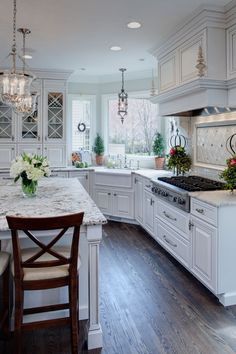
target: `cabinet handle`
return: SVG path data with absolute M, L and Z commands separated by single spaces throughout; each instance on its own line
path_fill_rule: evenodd
M 50 177 L 58 177 L 58 174 L 51 174 Z
M 204 209 L 202 209 L 196 208 L 196 211 L 201 214 L 204 214 Z
M 48 137 L 46 135 L 45 137 L 45 141 L 47 141 Z
M 88 180 L 88 176 L 87 173 L 85 178 L 87 179 L 85 180 Z
M 194 227 L 194 225 L 190 220 L 189 222 L 189 230 L 193 229 L 191 228 Z
M 135 185 L 137 182 L 137 178 L 135 178 L 134 181 Z
M 163 211 L 163 214 L 169 219 L 174 221 L 178 221 L 177 220 L 176 218 L 171 216 L 167 213 L 165 212 L 167 211 Z
M 150 201 L 150 202 L 151 207 L 154 203 L 154 200 L 152 198 Z
M 15 138 L 12 134 L 11 140 L 14 141 L 15 139 Z
M 163 237 L 164 241 L 174 247 L 177 247 L 177 244 L 174 243 L 169 240 L 166 236 L 167 235 L 163 235 Z
M 145 185 L 146 188 L 151 188 L 151 185 Z
M 40 137 L 39 134 L 37 138 L 38 140 L 39 141 L 40 141 Z

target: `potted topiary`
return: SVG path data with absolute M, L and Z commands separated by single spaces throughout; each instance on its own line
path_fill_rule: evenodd
M 93 150 L 96 155 L 96 164 L 98 165 L 102 165 L 103 163 L 104 146 L 104 143 L 102 138 L 97 132 L 97 135 L 95 139 L 94 144 Z
M 155 161 L 156 169 L 163 169 L 165 160 L 164 153 L 165 148 L 164 139 L 162 135 L 158 132 L 155 133 L 153 144 L 153 152 L 155 156 Z

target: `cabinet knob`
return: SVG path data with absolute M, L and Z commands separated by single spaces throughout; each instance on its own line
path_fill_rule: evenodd
M 115 194 L 114 192 L 114 196 L 117 196 L 116 192 Z
M 15 138 L 12 134 L 11 140 L 14 141 L 15 139 Z
M 108 194 L 109 195 L 111 195 L 110 191 Z
M 40 137 L 39 134 L 37 138 L 38 140 L 39 141 L 40 141 Z
M 204 214 L 204 209 L 202 209 L 196 208 L 196 211 L 201 214 Z
M 16 149 L 13 147 L 10 149 L 13 151 Z
M 45 137 L 45 141 L 47 141 L 48 137 L 46 135 Z
M 189 222 L 189 230 L 191 230 L 194 226 L 194 225 L 190 220 Z

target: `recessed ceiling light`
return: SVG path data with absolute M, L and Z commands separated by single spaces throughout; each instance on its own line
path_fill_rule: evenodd
M 22 56 L 24 57 L 22 58 L 27 59 L 32 59 L 32 56 L 28 54 L 26 54 Z
M 85 68 L 80 68 L 81 71 L 85 71 L 87 69 Z
M 146 60 L 144 58 L 141 58 L 138 60 L 142 62 Z
M 121 47 L 119 46 L 114 46 L 110 47 L 110 50 L 115 51 L 120 51 L 121 49 Z
M 128 28 L 133 29 L 137 29 L 141 27 L 141 23 L 134 21 L 133 22 L 129 22 L 127 25 Z

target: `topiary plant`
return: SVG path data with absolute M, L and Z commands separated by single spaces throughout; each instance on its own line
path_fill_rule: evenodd
M 164 152 L 165 148 L 164 139 L 162 135 L 158 132 L 156 132 L 154 139 L 152 148 L 153 150 L 154 155 L 160 157 L 164 157 Z
M 95 139 L 94 144 L 93 151 L 94 151 L 96 155 L 101 156 L 104 154 L 104 143 L 102 138 L 97 132 L 97 135 Z

